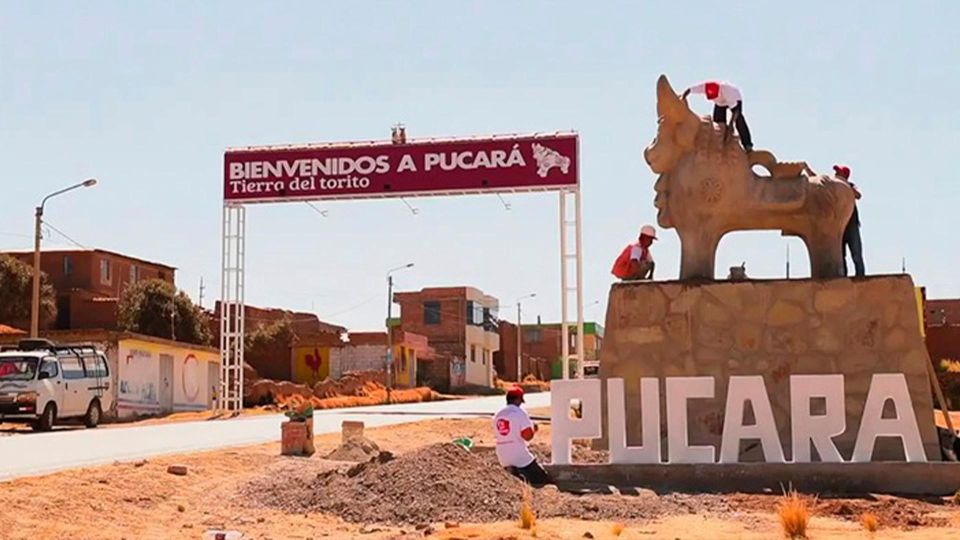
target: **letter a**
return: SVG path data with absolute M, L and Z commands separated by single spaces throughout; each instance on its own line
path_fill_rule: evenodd
M 397 172 L 403 172 L 407 170 L 417 172 L 415 161 L 409 154 L 405 154 L 401 160 L 398 166 Z
M 880 436 L 900 437 L 907 462 L 927 462 L 905 376 L 901 373 L 894 374 L 875 374 L 872 378 L 858 432 L 852 462 L 871 462 L 876 439 Z M 884 405 L 888 399 L 892 400 L 896 413 L 896 419 L 882 419 Z
M 785 461 L 783 452 L 765 384 L 762 376 L 730 376 L 723 425 L 720 460 L 721 463 L 739 463 L 740 440 L 745 439 L 759 439 L 761 443 L 765 462 L 781 463 Z M 755 424 L 747 426 L 743 424 L 744 407 L 747 401 L 751 403 L 755 418 Z

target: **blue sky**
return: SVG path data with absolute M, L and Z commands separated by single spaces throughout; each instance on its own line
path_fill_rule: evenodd
M 958 240 L 960 184 L 956 178 L 960 85 L 960 4 L 953 2 L 876 2 L 730 3 L 719 13 L 716 2 L 205 2 L 5 2 L 0 5 L 0 249 L 31 246 L 33 208 L 47 192 L 94 175 L 101 185 L 53 200 L 46 211 L 49 222 L 79 243 L 176 265 L 178 285 L 196 298 L 200 277 L 207 283 L 206 305 L 219 295 L 222 153 L 229 146 L 388 138 L 390 125 L 402 120 L 413 137 L 566 130 L 580 131 L 587 319 L 603 319 L 612 261 L 643 223 L 655 221 L 652 175 L 641 155 L 655 133 L 654 84 L 659 73 L 667 73 L 677 88 L 709 77 L 726 78 L 741 86 L 756 146 L 827 172 L 836 161 L 848 164 L 865 195 L 860 206 L 868 273 L 897 273 L 905 256 L 908 270 L 932 297 L 960 297 Z M 326 218 L 304 204 L 257 206 L 248 210 L 248 303 L 306 310 L 356 329 L 377 329 L 385 317 L 385 270 L 412 261 L 417 266 L 396 275 L 399 290 L 438 285 L 474 285 L 500 298 L 504 317 L 515 318 L 514 298 L 536 291 L 538 298 L 525 302 L 525 319 L 559 317 L 559 267 L 556 195 L 509 196 L 510 212 L 494 196 L 409 200 L 420 212 L 416 216 L 400 201 L 318 203 Z M 716 272 L 745 261 L 751 277 L 783 277 L 786 245 L 791 245 L 793 276 L 810 275 L 802 243 L 763 232 L 732 234 L 721 243 Z M 674 231 L 666 230 L 655 248 L 659 278 L 677 277 L 680 245 Z M 45 246 L 71 245 L 54 232 Z M 706 102 L 690 99 L 700 113 L 710 112 Z

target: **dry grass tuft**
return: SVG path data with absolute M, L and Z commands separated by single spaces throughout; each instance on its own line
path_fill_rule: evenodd
M 791 489 L 787 493 L 786 491 L 777 506 L 777 513 L 785 536 L 791 539 L 803 539 L 807 538 L 806 534 L 807 528 L 811 515 L 806 501 L 795 490 Z
M 532 496 L 529 488 L 525 488 L 519 511 L 520 525 L 522 529 L 535 531 L 536 519 L 532 505 Z
M 621 522 L 617 522 L 612 525 L 611 532 L 614 537 L 619 537 L 625 529 L 625 524 Z
M 879 521 L 877 516 L 872 513 L 866 512 L 861 515 L 860 521 L 864 529 L 871 533 L 876 532 L 879 527 Z

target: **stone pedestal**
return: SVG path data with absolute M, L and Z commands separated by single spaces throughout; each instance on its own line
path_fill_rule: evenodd
M 312 456 L 315 452 L 315 448 L 313 438 L 313 419 L 309 419 L 305 421 L 293 421 L 289 420 L 281 424 L 281 430 L 282 434 L 281 443 L 281 454 L 291 456 Z
M 833 439 L 845 460 L 851 457 L 872 374 L 903 373 L 906 379 L 928 461 L 940 460 L 939 442 L 933 420 L 931 389 L 925 365 L 929 360 L 921 334 L 914 286 L 909 275 L 895 275 L 856 279 L 754 280 L 739 282 L 640 282 L 615 284 L 610 291 L 605 338 L 600 356 L 600 377 L 625 379 L 628 445 L 641 445 L 640 377 L 657 377 L 662 378 L 681 376 L 714 376 L 716 381 L 715 399 L 695 399 L 688 402 L 690 444 L 720 446 L 728 378 L 733 375 L 763 375 L 787 461 L 791 459 L 789 376 L 803 374 L 843 374 L 845 378 L 846 431 Z M 875 449 L 873 460 L 901 460 L 905 458 L 899 440 L 880 438 Z M 759 445 L 743 450 L 741 461 L 762 461 Z M 665 406 L 661 402 L 661 419 L 665 423 Z M 665 456 L 667 441 L 663 435 L 662 446 Z

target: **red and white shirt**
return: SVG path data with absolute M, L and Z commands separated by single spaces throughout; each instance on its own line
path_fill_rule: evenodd
M 653 262 L 653 257 L 649 248 L 642 247 L 639 243 L 636 243 L 631 245 L 630 259 L 642 262 L 646 261 Z
M 504 467 L 516 467 L 521 468 L 531 464 L 536 459 L 528 449 L 527 442 L 520 436 L 523 430 L 533 428 L 533 423 L 528 414 L 520 406 L 510 404 L 500 410 L 493 418 L 493 424 L 496 441 L 496 451 L 499 463 Z
M 717 106 L 726 107 L 735 107 L 742 99 L 742 95 L 739 89 L 731 83 L 724 81 L 705 81 L 690 87 L 688 91 L 695 94 L 702 94 L 706 96 L 708 100 L 713 101 Z

